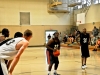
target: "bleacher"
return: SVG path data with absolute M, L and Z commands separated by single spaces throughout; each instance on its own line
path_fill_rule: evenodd
M 61 43 L 61 47 L 67 47 L 71 48 L 80 49 L 80 47 L 76 42 L 72 44 L 69 42 L 65 42 L 67 43 Z M 89 46 L 89 50 L 93 50 L 95 47 L 90 45 Z M 100 50 L 100 48 L 97 49 Z
M 68 40 L 66 43 L 61 43 L 61 46 L 64 47 L 68 47 L 80 49 L 80 47 L 76 42 L 72 43 L 71 44 Z M 78 29 L 77 26 L 72 26 L 71 31 L 70 29 L 70 33 L 76 32 L 75 31 L 75 29 Z M 100 38 L 100 28 L 98 28 L 99 30 L 98 37 L 97 35 L 94 41 L 95 44 L 98 38 L 99 36 Z M 89 45 L 89 50 L 93 50 L 95 47 L 96 46 Z M 91 37 L 91 33 L 94 31 L 88 31 L 86 32 L 90 34 Z M 100 51 L 100 48 L 97 49 Z M 92 39 L 91 41 L 93 42 Z

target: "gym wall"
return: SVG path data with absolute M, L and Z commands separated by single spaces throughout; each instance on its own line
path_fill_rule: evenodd
M 93 27 L 95 26 L 99 28 L 100 24 L 100 4 L 94 4 L 96 5 L 91 5 L 89 10 L 88 11 L 86 15 L 86 19 L 85 17 L 86 21 L 86 24 L 83 24 L 78 26 L 79 30 L 82 30 L 83 28 L 87 28 L 87 31 L 92 31 Z M 80 13 L 81 9 L 77 10 L 74 10 L 74 23 L 76 20 L 76 14 L 79 13 Z M 93 22 L 95 22 L 94 26 L 93 23 Z
M 8 28 L 10 31 L 10 37 L 13 37 L 15 32 L 20 31 L 23 33 L 26 29 L 28 29 L 32 30 L 33 34 L 33 36 L 31 40 L 30 39 L 30 43 L 29 46 L 33 46 L 44 45 L 45 41 L 45 30 L 58 30 L 59 32 L 63 32 L 65 30 L 67 29 L 65 28 L 70 29 L 70 25 L 62 25 L 64 26 L 60 25 L 56 26 L 58 25 L 42 25 L 44 26 L 40 25 L 36 25 L 32 26 L 34 25 L 30 26 L 24 26 L 10 25 L 2 25 L 1 27 L 0 25 L 0 30 L 2 30 L 2 28 Z
M 50 29 L 54 30 L 58 30 L 60 32 L 67 31 L 65 30 L 70 28 L 70 15 L 67 13 L 48 13 L 47 10 L 47 4 L 49 0 L 0 0 L 0 30 L 2 30 L 2 28 L 8 28 L 10 31 L 10 37 L 14 37 L 13 36 L 16 31 L 19 31 L 24 32 L 24 30 L 29 29 L 33 31 L 33 37 L 30 41 L 30 46 L 39 45 L 44 45 L 45 41 L 45 30 L 50 30 Z M 26 25 L 22 24 L 24 25 L 20 25 L 20 12 L 30 12 L 30 25 L 24 24 Z
M 20 25 L 20 12 L 30 12 L 30 25 L 70 25 L 70 15 L 67 13 L 48 13 L 47 10 L 47 5 L 49 0 L 0 0 L 0 25 Z

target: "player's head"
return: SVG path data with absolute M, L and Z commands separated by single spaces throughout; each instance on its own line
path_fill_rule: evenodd
M 59 37 L 59 33 L 57 32 L 54 33 L 54 38 L 58 38 Z
M 4 37 L 9 37 L 9 30 L 7 28 L 3 28 L 5 29 L 2 29 L 2 35 L 6 36 Z
M 86 28 L 84 28 L 83 31 L 83 33 L 86 33 Z
M 17 32 L 14 34 L 14 38 L 21 37 L 23 37 L 23 34 L 21 32 Z
M 98 37 L 99 42 L 100 41 L 100 37 Z
M 29 41 L 32 36 L 32 31 L 28 29 L 27 30 L 26 29 L 24 33 L 24 37 L 27 41 L 28 39 Z
M 96 26 L 93 27 L 96 28 Z

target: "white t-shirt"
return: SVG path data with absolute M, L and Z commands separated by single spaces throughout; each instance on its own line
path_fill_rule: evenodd
M 0 47 L 0 59 L 5 59 L 9 60 L 13 59 L 16 54 L 17 54 L 18 50 L 15 49 L 17 48 L 15 48 L 17 43 L 21 41 L 22 40 L 26 40 L 22 37 L 18 37 L 20 38 L 16 38 L 12 39 L 6 43 L 1 46 Z

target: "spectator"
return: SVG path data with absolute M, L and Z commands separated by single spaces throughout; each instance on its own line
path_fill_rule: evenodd
M 93 50 L 93 51 L 97 51 L 98 46 L 100 49 L 100 37 L 98 37 L 98 41 L 97 39 L 95 47 Z
M 51 35 L 49 33 L 48 38 L 48 42 L 51 38 Z
M 96 37 L 97 36 L 99 32 L 98 27 L 97 29 L 95 25 L 94 28 L 92 32 L 94 37 Z
M 0 42 L 4 41 L 8 36 L 9 38 L 9 30 L 7 28 L 3 28 L 0 34 Z
M 90 34 L 91 42 L 90 43 L 92 46 L 96 44 L 96 38 L 92 35 L 94 34 Z
M 72 43 L 74 42 L 75 38 L 75 36 L 71 34 L 68 36 L 69 41 Z
M 66 35 L 64 35 L 63 39 L 64 45 L 67 41 L 67 39 Z

